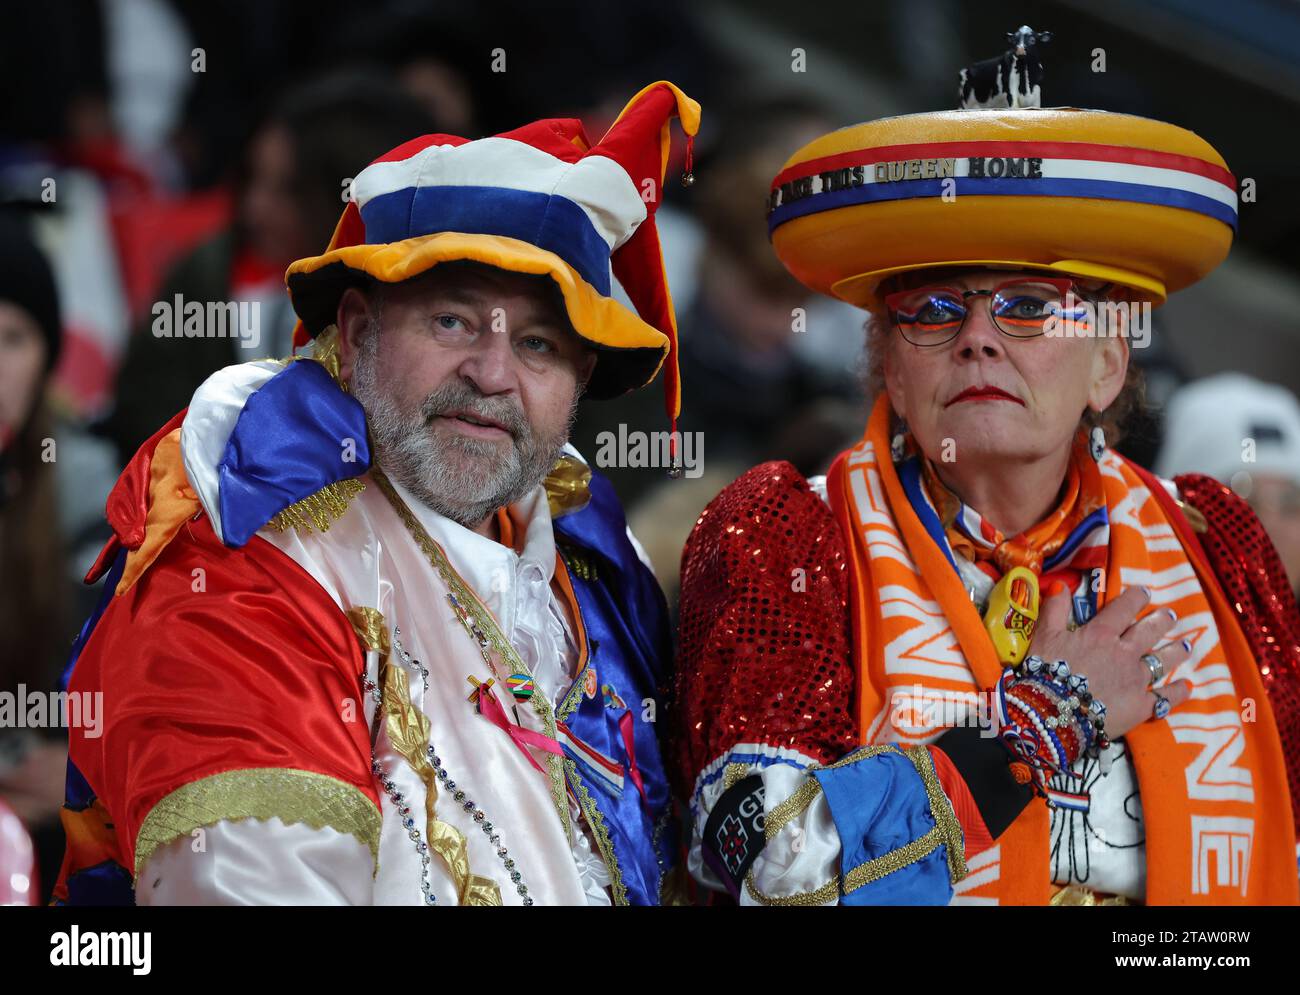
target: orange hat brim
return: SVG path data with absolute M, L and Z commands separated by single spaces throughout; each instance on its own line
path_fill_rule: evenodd
M 346 287 L 359 285 L 367 277 L 386 283 L 398 283 L 419 276 L 440 263 L 467 260 L 518 273 L 549 276 L 560 289 L 569 319 L 576 333 L 598 350 L 598 360 L 585 394 L 596 399 L 615 397 L 653 381 L 668 354 L 669 338 L 613 298 L 602 295 L 556 254 L 520 240 L 494 235 L 442 232 L 384 244 L 346 246 L 292 263 L 285 276 L 295 310 L 312 337 L 336 321 L 338 302 Z

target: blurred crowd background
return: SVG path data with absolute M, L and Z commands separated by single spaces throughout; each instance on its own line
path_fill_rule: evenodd
M 1055 34 L 1045 51 L 1044 104 L 1103 108 L 1165 119 L 1205 136 L 1252 189 L 1229 262 L 1156 312 L 1153 343 L 1133 356 L 1147 370 L 1148 406 L 1120 448 L 1162 474 L 1214 473 L 1252 501 L 1274 536 L 1292 578 L 1300 578 L 1300 183 L 1290 126 L 1300 110 L 1300 5 L 1286 0 L 1059 0 L 1039 2 L 908 0 L 802 3 L 663 0 L 654 4 L 492 2 L 193 0 L 55 0 L 7 7 L 0 56 L 6 95 L 0 121 L 0 690 L 56 688 L 71 641 L 98 594 L 79 582 L 107 536 L 103 501 L 125 462 L 222 365 L 289 352 L 293 319 L 282 281 L 288 263 L 324 249 L 342 208 L 345 183 L 375 156 L 420 133 L 492 134 L 540 117 L 579 116 L 597 139 L 631 95 L 654 79 L 672 79 L 705 107 L 691 188 L 670 184 L 658 215 L 681 332 L 685 431 L 703 431 L 703 476 L 669 481 L 661 469 L 608 470 L 672 601 L 682 541 L 709 498 L 754 462 L 782 457 L 812 475 L 861 434 L 866 416 L 859 387 L 863 314 L 809 294 L 782 270 L 767 242 L 764 206 L 770 180 L 793 151 L 828 129 L 882 116 L 956 106 L 958 68 L 1006 50 L 1005 33 L 1024 23 Z M 62 851 L 63 732 L 0 729 L 0 833 L 16 814 L 37 840 L 40 896 L 48 896 Z M 150 333 L 154 301 L 260 301 L 262 334 L 254 350 L 234 339 L 160 338 Z M 659 385 L 621 401 L 584 403 L 573 441 L 590 456 L 603 429 L 667 430 Z M 1256 463 L 1242 465 L 1242 439 L 1256 440 Z M 806 308 L 805 332 L 792 332 L 793 309 Z

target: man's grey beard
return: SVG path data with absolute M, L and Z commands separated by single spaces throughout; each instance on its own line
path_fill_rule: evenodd
M 404 413 L 390 392 L 378 383 L 377 358 L 379 335 L 378 321 L 372 320 L 359 350 L 351 381 L 352 393 L 364 407 L 379 466 L 429 508 L 467 528 L 475 528 L 496 510 L 520 500 L 542 482 L 559 457 L 575 419 L 582 386 L 575 389 L 569 416 L 561 430 L 553 435 L 535 433 L 518 404 L 510 399 L 486 397 L 471 384 L 455 375 L 429 395 L 415 414 Z M 503 425 L 514 440 L 503 457 L 501 444 L 453 433 L 434 433 L 434 419 L 448 410 L 462 411 Z

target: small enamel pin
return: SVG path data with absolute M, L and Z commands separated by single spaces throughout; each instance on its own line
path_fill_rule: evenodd
M 516 673 L 509 676 L 505 681 L 516 701 L 526 701 L 532 698 L 535 692 L 535 684 L 533 679 L 530 675 L 523 673 Z

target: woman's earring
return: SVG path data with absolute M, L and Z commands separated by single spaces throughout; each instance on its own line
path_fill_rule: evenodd
M 891 444 L 891 456 L 894 463 L 901 462 L 905 456 L 905 435 L 903 431 L 899 431 L 892 437 Z
M 1106 438 L 1104 430 L 1101 426 L 1095 426 L 1091 429 L 1090 436 L 1090 450 L 1093 460 L 1099 462 L 1102 458 L 1106 448 Z

